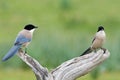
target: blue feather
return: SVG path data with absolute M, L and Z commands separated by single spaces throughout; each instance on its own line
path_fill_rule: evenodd
M 6 61 L 7 60 L 13 56 L 17 53 L 21 46 L 22 45 L 14 45 L 9 51 L 2 59 L 2 61 Z
M 18 35 L 15 41 L 15 45 L 22 45 L 24 43 L 32 41 L 31 40 L 31 38 L 27 38 L 23 35 L 19 34 L 21 35 Z
M 31 38 L 27 38 L 23 35 L 19 34 L 16 39 L 14 45 L 9 51 L 3 58 L 2 61 L 6 61 L 7 60 L 16 54 L 20 48 L 24 43 L 32 41 L 31 40 Z

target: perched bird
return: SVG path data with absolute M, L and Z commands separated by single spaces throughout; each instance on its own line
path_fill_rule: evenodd
M 106 36 L 105 31 L 104 33 L 104 29 L 101 25 L 99 28 L 98 26 L 98 30 L 94 37 L 93 42 L 92 40 L 92 45 L 84 52 L 79 56 L 81 56 L 92 52 L 93 51 L 97 52 L 95 51 L 100 48 L 104 50 L 104 54 L 106 50 L 105 48 L 102 48 L 103 43 L 105 42 Z
M 29 24 L 25 26 L 23 30 L 19 32 L 17 36 L 13 46 L 9 51 L 2 59 L 2 61 L 6 61 L 7 60 L 17 53 L 20 48 L 26 48 L 32 39 L 33 31 L 34 33 L 35 28 L 39 28 L 31 24 Z

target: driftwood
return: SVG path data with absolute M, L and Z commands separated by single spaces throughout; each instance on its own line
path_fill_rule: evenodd
M 36 80 L 73 80 L 77 79 L 77 78 L 82 76 L 86 74 L 95 68 L 109 57 L 110 54 L 108 50 L 107 49 L 105 53 L 104 54 L 103 50 L 99 50 L 95 53 L 93 52 L 80 57 L 76 57 L 72 59 L 65 62 L 56 68 L 49 72 L 47 68 L 43 67 L 38 61 L 31 57 L 27 54 L 26 54 L 21 50 L 19 50 L 18 55 L 28 66 L 30 66 L 35 74 L 36 78 Z

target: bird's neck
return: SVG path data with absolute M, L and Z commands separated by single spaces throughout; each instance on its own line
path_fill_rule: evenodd
M 33 29 L 29 31 L 32 35 L 35 29 Z
M 104 30 L 97 32 L 96 36 L 99 37 L 105 37 L 106 35 L 104 31 Z

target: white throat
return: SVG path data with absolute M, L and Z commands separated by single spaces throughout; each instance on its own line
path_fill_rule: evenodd
M 104 31 L 104 30 L 97 32 L 96 35 L 98 37 L 105 37 L 106 35 Z
M 33 29 L 28 32 L 33 33 L 35 29 Z

